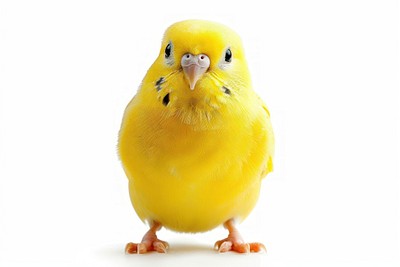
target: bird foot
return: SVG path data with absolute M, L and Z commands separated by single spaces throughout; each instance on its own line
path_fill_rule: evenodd
M 161 224 L 157 223 L 154 223 L 152 227 L 150 229 L 144 236 L 141 242 L 142 243 L 128 243 L 125 248 L 125 253 L 128 254 L 143 254 L 151 251 L 155 251 L 161 253 L 166 253 L 169 247 L 168 243 L 157 238 L 156 233 L 161 227 Z
M 158 239 L 157 240 L 150 242 L 146 242 L 142 241 L 141 243 L 133 243 L 131 242 L 126 245 L 125 249 L 125 253 L 128 254 L 143 254 L 148 252 L 155 251 L 161 253 L 166 253 L 170 245 L 166 242 Z
M 236 229 L 232 220 L 229 220 L 223 225 L 228 229 L 229 233 L 228 237 L 224 239 L 220 240 L 215 243 L 215 249 L 221 253 L 230 251 L 234 251 L 240 253 L 260 252 L 262 251 L 266 252 L 265 246 L 261 243 L 245 243 L 243 239 L 237 229 Z

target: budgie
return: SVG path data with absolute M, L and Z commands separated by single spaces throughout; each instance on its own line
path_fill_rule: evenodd
M 125 249 L 126 253 L 166 252 L 169 247 L 168 243 L 157 238 L 156 232 L 164 227 L 173 231 L 195 233 L 208 231 L 222 225 L 229 231 L 228 237 L 215 243 L 215 248 L 220 252 L 234 251 L 242 253 L 255 252 L 266 250 L 262 243 L 246 243 L 235 226 L 247 217 L 255 205 L 259 196 L 261 181 L 273 168 L 274 138 L 269 112 L 266 106 L 253 90 L 241 39 L 233 30 L 219 23 L 201 20 L 186 20 L 171 25 L 165 32 L 158 57 L 147 72 L 136 94 L 126 107 L 119 134 L 118 149 L 121 162 L 129 181 L 129 191 L 132 204 L 139 218 L 151 227 L 139 243 L 128 243 Z

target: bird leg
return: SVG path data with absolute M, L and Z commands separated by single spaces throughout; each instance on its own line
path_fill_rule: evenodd
M 227 238 L 220 240 L 215 243 L 215 248 L 220 252 L 234 251 L 240 253 L 258 252 L 263 251 L 267 251 L 264 245 L 260 243 L 245 243 L 239 232 L 234 225 L 234 221 L 231 219 L 224 223 L 224 227 L 230 232 Z
M 128 254 L 143 254 L 147 252 L 154 251 L 156 251 L 160 253 L 166 253 L 167 249 L 169 248 L 169 244 L 166 242 L 158 239 L 156 235 L 156 232 L 162 228 L 161 224 L 157 222 L 153 222 L 150 228 L 147 233 L 143 236 L 141 243 L 128 243 L 125 248 L 125 253 Z

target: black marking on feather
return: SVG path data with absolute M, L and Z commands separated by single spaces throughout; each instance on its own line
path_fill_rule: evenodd
M 228 88 L 224 86 L 222 88 L 225 94 L 231 95 L 231 90 Z
M 159 91 L 163 88 L 161 86 L 165 81 L 164 77 L 160 77 L 156 82 L 155 84 L 157 91 Z
M 165 95 L 162 101 L 162 102 L 166 107 L 170 101 L 169 94 L 169 93 Z

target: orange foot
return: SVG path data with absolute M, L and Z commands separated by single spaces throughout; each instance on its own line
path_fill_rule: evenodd
M 215 243 L 215 247 L 219 252 L 223 252 L 234 251 L 240 253 L 258 252 L 263 251 L 267 251 L 264 245 L 260 243 L 245 243 L 243 239 L 237 229 L 235 228 L 233 220 L 229 220 L 224 223 L 224 227 L 230 232 L 227 238 L 220 240 Z
M 142 243 L 128 243 L 125 248 L 125 253 L 130 254 L 143 254 L 152 251 L 156 251 L 160 253 L 166 253 L 167 249 L 169 248 L 169 244 L 166 242 L 158 239 L 155 232 L 161 229 L 161 224 L 155 221 L 149 230 L 144 236 L 141 242 Z

